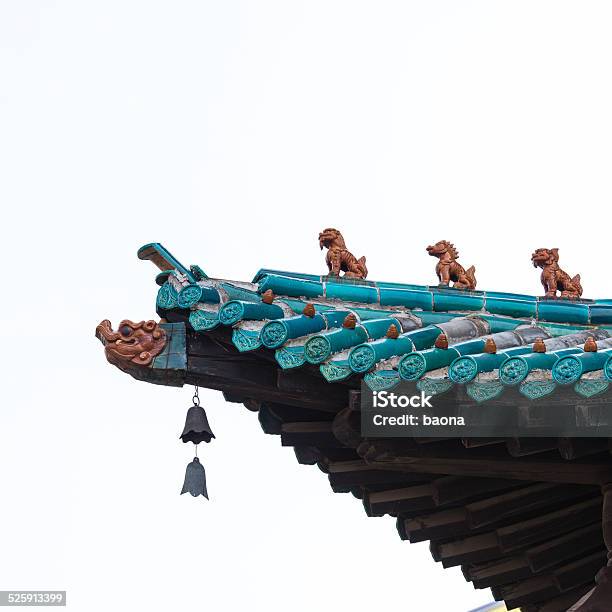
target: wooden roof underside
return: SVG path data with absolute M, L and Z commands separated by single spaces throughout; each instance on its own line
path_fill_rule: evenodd
M 491 588 L 495 599 L 504 600 L 509 608 L 520 607 L 527 612 L 549 612 L 565 610 L 593 587 L 595 574 L 606 563 L 606 549 L 602 535 L 602 496 L 599 484 L 612 481 L 612 464 L 607 440 L 587 439 L 386 439 L 369 440 L 361 437 L 359 429 L 359 392 L 355 384 L 329 384 L 305 370 L 285 372 L 279 369 L 271 356 L 264 353 L 237 355 L 228 330 L 216 330 L 207 334 L 187 333 L 188 365 L 184 382 L 221 390 L 227 401 L 242 403 L 250 410 L 258 412 L 263 432 L 280 436 L 281 444 L 294 447 L 298 463 L 317 466 L 326 474 L 333 492 L 352 494 L 362 501 L 367 516 L 393 516 L 401 539 L 416 542 L 429 540 L 432 557 L 446 567 L 461 566 L 465 578 L 476 588 Z

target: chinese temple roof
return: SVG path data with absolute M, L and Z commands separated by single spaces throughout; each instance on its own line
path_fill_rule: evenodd
M 607 438 L 366 438 L 360 430 L 361 381 L 374 390 L 389 389 L 403 381 L 438 397 L 439 401 L 469 406 L 523 406 L 535 413 L 542 404 L 569 411 L 592 424 L 607 418 L 612 378 L 612 300 L 581 300 L 578 276 L 564 281 L 573 298 L 553 298 L 437 286 L 365 281 L 365 258 L 348 260 L 349 276 L 322 276 L 263 269 L 249 282 L 211 278 L 198 266 L 185 267 L 159 243 L 140 248 L 139 258 L 152 261 L 159 268 L 156 307 L 161 321 L 121 322 L 116 332 L 105 319 L 95 332 L 104 345 L 107 360 L 136 379 L 163 385 L 197 385 L 222 391 L 225 399 L 257 412 L 264 433 L 280 436 L 281 444 L 294 447 L 298 463 L 319 466 L 335 493 L 351 493 L 362 502 L 367 516 L 394 516 L 400 538 L 412 542 L 430 541 L 431 555 L 445 567 L 459 567 L 475 588 L 490 588 L 496 600 L 527 612 L 563 612 L 581 600 L 580 612 L 607 610 L 596 602 L 612 600 L 612 580 L 600 581 L 612 536 L 612 460 Z M 474 272 L 461 269 L 455 284 L 475 285 Z M 332 259 L 330 271 L 340 265 Z
M 462 290 L 448 287 L 380 282 L 261 269 L 250 283 L 208 278 L 199 268 L 186 269 L 159 244 L 151 244 L 138 251 L 141 258 L 156 260 L 166 256 L 174 267 L 158 276 L 157 312 L 163 319 L 186 321 L 197 333 L 207 333 L 222 326 L 231 329 L 232 343 L 240 353 L 270 351 L 281 369 L 309 368 L 330 383 L 360 378 L 373 390 L 394 389 L 402 380 L 413 382 L 433 396 L 458 385 L 464 386 L 468 395 L 478 402 L 500 396 L 509 388 L 515 388 L 524 396 L 533 400 L 554 393 L 558 387 L 569 387 L 584 398 L 607 391 L 612 380 L 612 300 L 552 299 L 503 292 Z

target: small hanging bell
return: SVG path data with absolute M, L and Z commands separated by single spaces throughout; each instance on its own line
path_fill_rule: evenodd
M 181 495 L 188 492 L 195 497 L 201 495 L 208 499 L 205 470 L 196 455 L 191 463 L 189 463 L 186 469 L 185 479 L 183 487 L 181 491 Z
M 205 470 L 197 455 L 197 445 L 203 441 L 209 443 L 214 436 L 211 429 L 206 416 L 205 410 L 200 406 L 199 393 L 198 387 L 196 385 L 193 400 L 193 406 L 188 409 L 184 430 L 180 437 L 184 443 L 191 442 L 195 445 L 195 456 L 192 462 L 187 465 L 184 483 L 181 494 L 188 492 L 195 497 L 201 495 L 208 499 Z
M 200 405 L 198 391 L 197 386 L 193 398 L 194 405 L 188 409 L 185 425 L 184 429 L 180 437 L 184 443 L 190 442 L 197 444 L 203 441 L 209 443 L 215 437 L 208 422 L 205 410 Z
M 184 443 L 190 442 L 197 444 L 203 441 L 209 443 L 215 437 L 208 422 L 204 408 L 199 405 L 194 405 L 188 410 L 184 429 L 180 437 Z

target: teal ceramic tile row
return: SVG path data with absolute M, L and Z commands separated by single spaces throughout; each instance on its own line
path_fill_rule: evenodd
M 304 273 L 300 273 L 268 269 L 260 269 L 252 280 L 253 283 L 257 283 L 268 276 L 280 276 L 300 280 L 321 281 L 321 275 L 317 275 Z
M 539 326 L 523 325 L 511 330 L 494 333 L 484 338 L 483 349 L 486 349 L 487 340 L 494 344 L 493 352 L 481 352 L 479 346 L 474 341 L 455 344 L 453 347 L 463 355 L 452 362 L 448 371 L 449 376 L 455 383 L 464 384 L 474 380 L 479 373 L 493 371 L 499 368 L 506 360 L 512 356 L 531 353 L 534 342 L 539 339 L 549 338 L 548 333 Z M 472 350 L 477 347 L 477 351 Z
M 323 362 L 333 354 L 361 343 L 365 342 L 368 338 L 368 334 L 364 325 L 356 325 L 354 329 L 340 328 L 327 330 L 313 336 L 304 344 L 305 360 L 312 364 L 318 364 Z
M 408 334 L 404 334 L 396 338 L 383 338 L 362 344 L 352 349 L 349 353 L 348 362 L 350 367 L 353 372 L 365 372 L 369 370 L 379 361 L 395 356 L 399 356 L 414 349 L 414 345 Z
M 484 295 L 468 292 L 462 292 L 458 291 L 432 291 L 434 310 L 443 312 L 448 311 L 478 311 L 483 310 L 485 301 Z
M 271 349 L 275 349 L 281 346 L 288 340 L 316 333 L 331 327 L 339 327 L 350 311 L 328 311 L 316 313 L 313 317 L 302 315 L 271 321 L 265 324 L 261 332 L 261 340 L 264 346 Z
M 498 297 L 490 297 L 488 293 L 485 300 L 484 308 L 488 313 L 520 318 L 526 318 L 528 319 L 537 317 L 537 304 L 536 299 L 532 301 L 514 298 Z
M 293 278 L 268 274 L 263 277 L 259 284 L 259 292 L 262 293 L 270 289 L 275 295 L 285 295 L 291 297 L 304 297 L 308 298 L 323 297 L 324 293 L 324 286 L 322 282 L 318 281 Z
M 500 357 L 483 355 L 479 357 L 480 365 L 476 359 L 459 359 L 465 355 L 480 354 L 484 352 L 487 337 L 497 341 L 499 348 L 506 348 L 527 341 L 535 332 L 530 328 L 526 328 L 522 333 L 527 337 L 523 340 L 520 333 L 504 330 L 489 336 L 480 335 L 471 339 L 453 343 L 447 348 L 427 348 L 423 350 L 416 350 L 401 358 L 397 368 L 402 379 L 414 381 L 420 378 L 427 372 L 450 366 L 456 361 L 455 366 L 454 381 L 464 383 L 474 379 L 479 371 L 478 367 L 487 368 L 500 361 Z M 478 333 L 476 320 L 468 319 L 455 319 L 452 323 L 443 324 L 433 329 L 438 332 L 443 332 L 452 339 L 453 334 L 463 335 L 471 332 L 472 336 Z M 426 346 L 432 346 L 430 341 Z
M 612 323 L 612 301 L 609 303 L 601 303 L 590 305 L 590 323 L 595 325 L 604 324 L 608 324 Z
M 351 302 L 355 302 L 375 304 L 379 303 L 378 292 L 375 287 L 353 285 L 338 283 L 326 283 L 325 288 L 325 297 L 328 299 L 336 299 Z
M 440 328 L 434 325 L 430 325 L 419 329 L 408 332 L 404 335 L 411 340 L 415 350 L 419 350 L 431 346 L 439 335 L 441 331 Z
M 256 303 L 237 300 L 232 300 L 225 303 L 219 310 L 219 320 L 224 325 L 232 325 L 242 320 L 254 320 L 279 319 L 284 317 L 284 312 L 282 308 L 275 304 L 266 304 L 262 302 Z
M 220 303 L 220 298 L 219 293 L 214 287 L 204 286 L 197 284 L 191 284 L 182 288 L 177 297 L 177 304 L 179 308 L 188 309 L 200 302 L 207 303 Z
M 376 339 L 384 337 L 392 323 L 394 325 L 401 331 L 401 325 L 398 319 L 391 317 L 385 317 L 381 318 L 364 321 L 361 324 L 365 330 L 369 339 Z
M 552 375 L 555 381 L 562 385 L 572 384 L 578 381 L 581 377 L 585 373 L 603 369 L 612 353 L 612 348 L 607 350 L 592 352 L 583 352 L 579 354 L 565 356 L 558 360 L 554 365 L 552 369 Z
M 400 347 L 391 345 L 387 348 L 395 348 L 393 354 L 384 355 L 381 350 L 370 353 L 366 350 L 363 350 L 361 355 L 357 355 L 363 363 L 360 367 L 364 367 L 368 364 L 370 368 L 378 362 L 389 357 L 403 355 L 399 363 L 400 375 L 401 373 L 401 364 L 405 362 L 407 368 L 409 360 L 407 356 L 417 354 L 417 352 L 432 345 L 435 340 L 442 331 L 436 326 L 427 326 L 427 327 L 411 331 L 401 335 L 403 343 Z M 399 347 L 403 350 L 400 352 L 396 351 Z M 360 371 L 367 371 L 368 368 Z M 455 352 L 455 356 L 459 355 Z
M 265 348 L 274 349 L 276 361 L 284 369 L 317 364 L 322 375 L 330 382 L 343 380 L 354 374 L 362 375 L 367 385 L 376 390 L 392 388 L 403 378 L 445 392 L 455 384 L 465 384 L 468 395 L 480 402 L 492 398 L 506 386 L 517 386 L 524 396 L 536 399 L 554 391 L 555 386 L 575 383 L 575 392 L 586 397 L 607 387 L 612 379 L 612 342 L 605 344 L 612 329 L 612 299 L 592 300 L 552 299 L 508 292 L 458 290 L 451 287 L 385 282 L 265 269 L 258 271 L 253 284 L 210 278 L 197 266 L 185 267 L 157 242 L 142 248 L 138 256 L 152 261 L 162 270 L 158 275 L 157 310 L 160 318 L 187 321 L 191 331 L 216 333 L 222 342 L 231 332 L 231 341 L 241 353 Z M 179 368 L 179 352 L 170 347 L 154 363 Z M 534 334 L 541 334 L 546 346 L 546 353 L 533 352 Z M 585 352 L 583 348 L 590 335 L 597 343 L 598 350 Z M 264 303 L 261 295 L 270 288 L 275 302 Z M 356 317 L 355 325 L 342 326 L 350 312 Z M 399 330 L 399 337 L 386 336 L 391 324 Z M 529 375 L 539 370 L 551 380 Z M 495 346 L 486 345 L 487 338 L 493 339 Z M 426 373 L 441 369 L 431 378 Z M 483 372 L 494 374 L 478 378 Z
M 574 303 L 568 301 L 558 300 L 553 300 L 549 301 L 542 301 L 538 302 L 538 308 L 537 319 L 551 322 L 576 323 L 585 325 L 590 323 L 590 310 L 588 304 Z
M 499 377 L 502 383 L 509 386 L 518 385 L 524 381 L 532 370 L 546 370 L 550 371 L 558 360 L 567 355 L 577 354 L 582 352 L 582 348 L 578 347 L 573 347 L 553 352 L 541 353 L 531 353 L 523 355 L 516 355 L 509 358 L 499 366 Z
M 451 347 L 447 349 L 434 348 L 429 349 L 414 351 L 403 356 L 399 362 L 398 367 L 398 371 L 401 378 L 408 381 L 415 381 L 421 378 L 428 372 L 450 365 L 454 359 L 460 356 L 460 353 Z
M 528 354 L 532 352 L 531 346 L 519 346 L 500 352 L 494 354 L 484 353 L 473 355 L 463 355 L 454 360 L 450 365 L 449 370 L 449 378 L 459 384 L 464 384 L 473 380 L 481 373 L 486 372 L 490 372 L 499 369 L 506 360 L 514 356 L 524 354 Z
M 326 328 L 319 334 L 308 334 L 308 340 L 306 334 L 298 336 L 296 341 L 289 346 L 282 346 L 275 351 L 275 358 L 283 369 L 299 367 L 305 363 L 308 358 L 309 363 L 319 364 L 329 357 L 332 352 L 337 352 L 343 348 L 339 346 L 347 340 L 345 332 L 355 331 L 340 327 L 350 312 L 346 311 L 335 311 L 325 310 L 316 315 L 322 317 Z M 301 328 L 296 326 L 294 333 L 300 333 Z M 363 337 L 367 337 L 363 329 Z M 340 336 L 344 336 L 344 342 Z
M 344 328 L 327 331 L 313 337 L 307 341 L 305 348 L 307 361 L 314 364 L 322 362 L 334 353 L 365 343 L 369 340 L 379 339 L 386 335 L 389 328 L 392 324 L 401 329 L 400 320 L 390 317 L 377 318 L 358 323 L 354 329 L 348 329 Z
M 424 289 L 380 288 L 380 304 L 383 306 L 402 306 L 409 309 L 420 309 L 424 311 L 432 311 L 434 305 L 432 292 Z
M 325 296 L 346 301 L 376 304 L 383 306 L 400 306 L 411 310 L 436 311 L 487 312 L 491 314 L 559 323 L 570 323 L 586 325 L 612 325 L 612 300 L 574 301 L 563 299 L 551 299 L 512 293 L 489 291 L 466 291 L 452 288 L 398 283 L 335 279 L 329 277 L 265 270 L 256 275 L 260 293 L 271 288 L 276 295 L 311 298 Z
M 553 371 L 558 361 L 564 358 L 584 353 L 583 344 L 590 338 L 597 341 L 601 348 L 607 348 L 612 345 L 608 332 L 604 330 L 597 330 L 581 330 L 562 336 L 554 336 L 543 341 L 546 352 L 534 352 L 530 354 L 514 357 L 505 362 L 500 366 L 499 375 L 501 381 L 507 385 L 516 385 L 522 383 L 532 370 L 542 370 Z M 569 365 L 562 368 L 565 370 Z

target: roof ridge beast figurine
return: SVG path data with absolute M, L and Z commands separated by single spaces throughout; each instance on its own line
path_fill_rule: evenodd
M 446 240 L 442 240 L 433 245 L 428 246 L 426 250 L 430 256 L 438 257 L 439 261 L 436 267 L 436 271 L 440 284 L 448 285 L 453 281 L 453 288 L 475 290 L 477 282 L 475 276 L 475 267 L 472 266 L 466 270 L 457 262 L 459 254 L 453 243 Z
M 580 281 L 579 273 L 572 278 L 558 266 L 559 257 L 558 248 L 549 249 L 543 248 L 538 248 L 532 255 L 533 266 L 542 268 L 541 280 L 547 298 L 556 298 L 558 290 L 561 298 L 577 299 L 581 297 L 583 290 Z
M 366 260 L 365 255 L 358 259 L 347 249 L 344 239 L 340 231 L 334 228 L 325 228 L 319 235 L 319 242 L 320 248 L 326 247 L 328 251 L 326 255 L 326 261 L 330 275 L 336 276 L 340 276 L 340 271 L 344 271 L 344 278 L 349 278 L 366 279 L 368 272 L 366 266 Z

